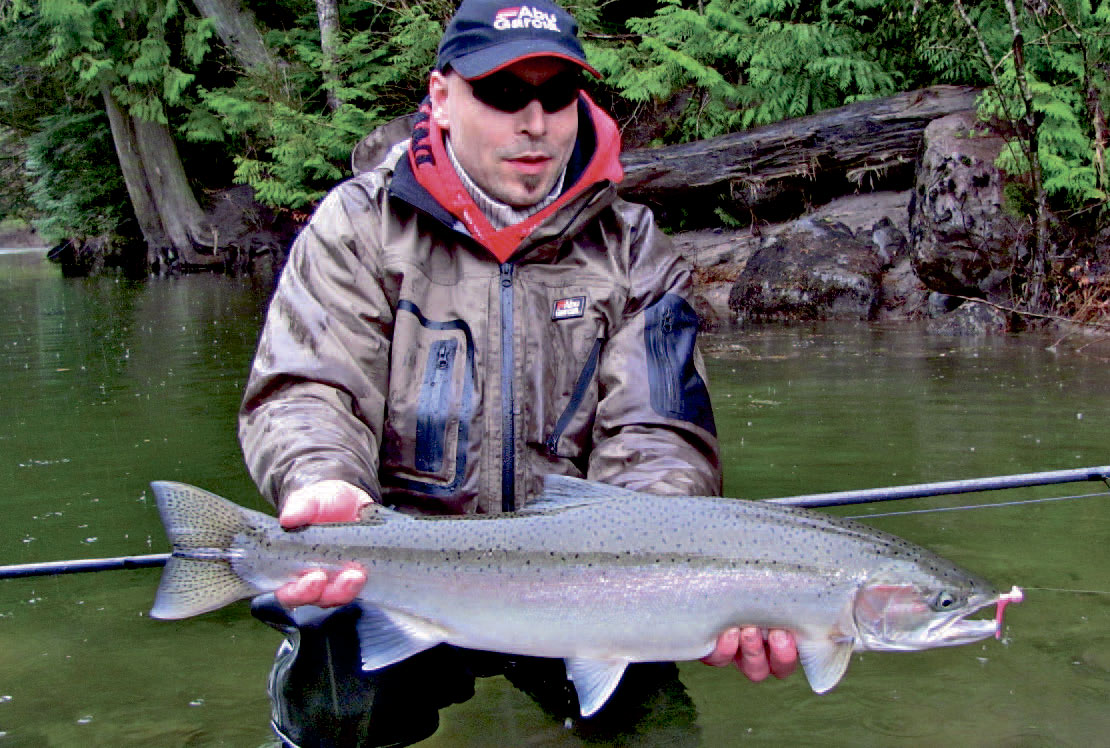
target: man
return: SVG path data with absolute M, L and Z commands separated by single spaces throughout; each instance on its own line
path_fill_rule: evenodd
M 546 0 L 509 8 L 495 0 L 465 0 L 444 34 L 426 99 L 409 140 L 395 145 L 376 168 L 339 186 L 324 200 L 295 243 L 270 308 L 240 415 L 240 436 L 250 472 L 286 527 L 357 519 L 361 508 L 376 500 L 416 513 L 498 512 L 518 509 L 540 494 L 545 474 L 569 474 L 662 494 L 718 495 L 721 481 L 717 440 L 696 341 L 697 318 L 687 300 L 691 275 L 645 209 L 617 198 L 619 137 L 615 122 L 580 91 L 583 72 L 598 75 L 585 59 L 573 17 Z M 334 574 L 314 570 L 277 591 L 284 610 L 259 605 L 259 614 L 290 635 L 271 680 L 276 729 L 291 743 L 347 742 L 375 731 L 361 712 L 385 713 L 382 696 L 412 682 L 353 672 L 337 677 L 335 650 L 341 638 L 349 646 L 355 611 L 325 617 L 318 609 L 348 604 L 367 580 L 366 570 L 353 567 Z M 706 662 L 720 666 L 735 662 L 753 681 L 793 671 L 797 655 L 789 633 L 727 630 Z M 369 696 L 334 694 L 329 706 L 359 724 L 324 738 L 302 723 L 320 720 L 290 703 L 288 683 L 294 676 L 317 680 L 323 690 L 363 677 Z M 458 692 L 432 697 L 437 706 L 467 695 L 465 676 Z

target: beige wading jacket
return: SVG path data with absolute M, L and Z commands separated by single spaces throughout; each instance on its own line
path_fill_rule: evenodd
M 697 318 L 688 300 L 691 271 L 655 226 L 650 210 L 617 198 L 619 138 L 613 121 L 584 95 L 580 102 L 579 140 L 559 200 L 525 223 L 495 232 L 463 189 L 444 152 L 443 139 L 424 109 L 409 141 L 394 146 L 378 167 L 343 183 L 327 196 L 295 243 L 271 303 L 240 413 L 240 437 L 249 470 L 265 496 L 278 506 L 290 491 L 316 481 L 335 478 L 354 483 L 385 503 L 427 513 L 495 512 L 519 508 L 541 492 L 545 474 L 566 474 L 663 494 L 717 495 L 721 481 L 718 447 L 701 358 L 695 346 Z

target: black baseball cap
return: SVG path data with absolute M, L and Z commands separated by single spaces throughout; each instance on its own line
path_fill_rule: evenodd
M 467 80 L 482 78 L 520 60 L 537 57 L 556 57 L 575 63 L 600 79 L 600 74 L 587 62 L 584 51 L 577 37 L 577 22 L 565 9 L 548 0 L 535 0 L 517 5 L 507 5 L 514 0 L 464 0 L 448 25 L 439 46 L 436 67 L 442 71 L 449 66 Z

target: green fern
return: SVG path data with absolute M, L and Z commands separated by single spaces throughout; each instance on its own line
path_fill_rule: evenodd
M 1025 72 L 1032 98 L 1033 108 L 1038 120 L 1036 147 L 1046 193 L 1062 207 L 1078 207 L 1108 199 L 1108 185 L 1101 181 L 1097 168 L 1094 123 L 1089 96 L 1101 97 L 1103 112 L 1110 103 L 1110 47 L 1104 19 L 1110 17 L 1110 2 L 1101 0 L 1092 12 L 1084 0 L 1057 3 L 1055 14 L 1043 16 L 1024 14 Z M 1018 87 L 1013 55 L 1008 52 L 1013 37 L 998 32 L 989 42 L 1001 64 L 997 74 L 998 85 L 990 87 L 982 98 L 980 112 L 985 118 L 1003 121 L 1019 120 L 1025 105 Z M 1032 169 L 1020 138 L 1015 135 L 998 159 L 999 167 L 1014 175 L 1025 175 Z
M 288 64 L 281 82 L 258 76 L 241 76 L 232 86 L 200 90 L 201 109 L 191 114 L 183 127 L 188 138 L 196 142 L 240 138 L 251 155 L 235 157 L 234 180 L 253 186 L 260 201 L 275 207 L 302 210 L 310 208 L 334 183 L 348 174 L 350 154 L 354 146 L 377 125 L 417 108 L 443 27 L 425 5 L 416 4 L 368 19 L 364 28 L 341 35 L 334 82 L 329 84 L 315 26 L 307 25 L 268 34 L 267 41 Z M 324 94 L 330 88 L 342 103 L 336 111 L 328 110 Z
M 622 66 L 618 58 L 596 55 L 609 82 L 626 98 L 635 101 L 666 98 L 692 86 L 700 94 L 693 96 L 680 125 L 679 140 L 703 137 L 810 113 L 853 100 L 894 92 L 896 78 L 883 67 L 862 30 L 883 5 L 876 0 L 848 0 L 816 6 L 783 0 L 708 0 L 700 10 L 686 7 L 678 0 L 661 0 L 653 16 L 629 19 L 628 27 L 642 37 Z

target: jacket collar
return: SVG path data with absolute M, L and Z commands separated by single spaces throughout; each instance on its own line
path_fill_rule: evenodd
M 430 116 L 430 103 L 425 100 L 416 119 L 407 155 L 398 161 L 390 187 L 391 193 L 436 218 L 452 229 L 469 235 L 486 249 L 500 262 L 505 262 L 520 249 L 532 234 L 560 211 L 594 186 L 604 182 L 619 183 L 624 175 L 619 159 L 620 135 L 614 120 L 583 93 L 579 102 L 579 137 L 569 162 L 563 192 L 554 202 L 528 219 L 496 231 L 466 190 L 447 157 L 442 131 Z

